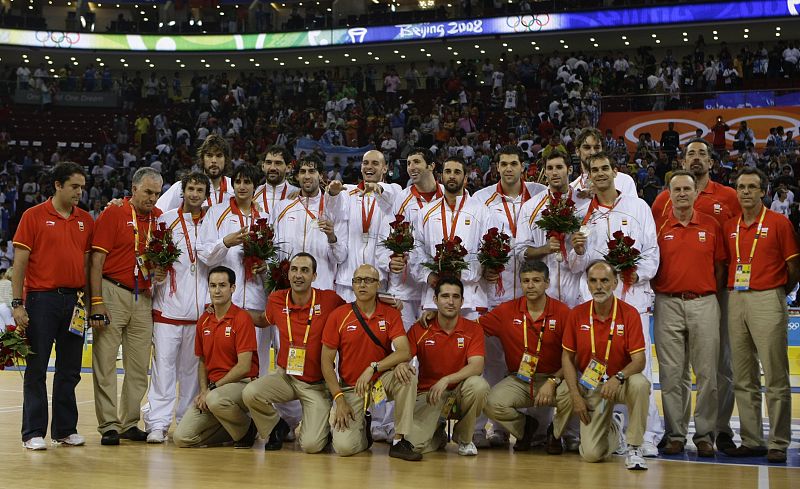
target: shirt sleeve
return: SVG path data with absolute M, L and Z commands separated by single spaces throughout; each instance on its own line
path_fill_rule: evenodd
M 640 316 L 637 311 L 631 310 L 627 315 L 625 328 L 626 330 L 625 334 L 627 351 L 631 355 L 645 350 L 645 344 Z
M 712 218 L 714 226 L 713 227 L 713 231 L 715 235 L 715 243 L 714 258 L 716 262 L 727 262 L 729 258 L 727 252 L 725 245 L 724 234 L 722 228 L 717 221 Z
M 276 305 L 277 291 L 270 293 L 267 299 L 267 304 L 265 310 L 265 319 L 269 325 L 275 324 L 274 317 L 277 311 L 275 310 L 277 306 Z
M 225 209 L 225 206 L 213 206 L 205 217 L 198 231 L 197 248 L 197 255 L 200 260 L 210 267 L 213 267 L 222 264 L 227 254 L 228 250 L 224 243 L 224 236 L 221 236 L 217 227 L 217 221 L 220 217 L 218 212 L 212 210 L 219 208 Z
M 118 220 L 117 213 L 117 207 L 112 205 L 102 212 L 95 223 L 95 228 L 92 240 L 92 250 L 100 251 L 107 254 L 113 249 L 115 242 L 115 237 L 119 234 L 117 224 Z
M 339 316 L 338 309 L 329 315 L 324 328 L 322 341 L 324 345 L 334 350 L 338 350 L 340 343 L 340 334 L 338 330 Z
M 402 319 L 401 313 L 394 308 L 389 308 L 389 311 L 386 315 L 386 319 L 388 320 L 389 324 L 388 332 L 391 339 L 393 341 L 398 338 L 406 335 Z
M 778 216 L 780 224 L 780 236 L 781 244 L 780 242 L 782 256 L 787 261 L 795 257 L 800 253 L 797 242 L 797 237 L 789 220 L 783 215 Z
M 473 333 L 470 339 L 469 343 L 469 347 L 467 353 L 467 358 L 477 356 L 481 356 L 485 357 L 485 337 L 480 327 L 476 324 L 474 324 Z
M 497 336 L 502 324 L 502 317 L 504 310 L 503 306 L 499 306 L 482 315 L 476 321 L 482 328 L 485 335 L 490 336 Z
M 30 251 L 34 248 L 36 241 L 35 219 L 31 215 L 31 210 L 26 210 L 21 219 L 13 239 L 13 245 L 24 248 Z
M 409 330 L 407 334 L 410 346 L 410 354 L 412 358 L 417 355 L 417 343 L 422 332 L 422 327 L 418 324 L 414 324 Z

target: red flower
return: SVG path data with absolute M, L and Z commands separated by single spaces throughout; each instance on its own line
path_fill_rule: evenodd
M 623 241 L 624 245 L 628 247 L 632 247 L 635 243 L 635 240 L 632 238 L 628 236 L 623 237 Z
M 624 233 L 620 230 L 616 231 L 612 234 L 612 236 L 613 238 L 619 241 L 620 240 L 622 240 L 624 236 Z

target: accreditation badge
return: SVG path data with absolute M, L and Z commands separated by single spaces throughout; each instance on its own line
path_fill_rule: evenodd
M 441 417 L 445 419 L 445 420 L 450 419 L 453 413 L 455 406 L 456 398 L 455 394 L 450 394 L 446 399 L 441 412 Z
M 302 376 L 304 372 L 304 367 L 306 352 L 306 348 L 296 347 L 290 347 L 288 353 L 286 371 L 288 375 Z
M 146 265 L 146 259 L 144 255 L 140 255 L 136 257 L 136 263 L 143 276 L 147 277 L 149 274 L 149 270 Z
M 734 282 L 734 290 L 741 291 L 745 291 L 749 290 L 749 286 L 751 274 L 751 264 L 737 264 L 735 273 Z
M 522 358 L 516 375 L 518 379 L 528 383 L 532 381 L 538 362 L 539 357 L 532 355 L 527 351 L 523 353 Z
M 602 382 L 606 372 L 607 368 L 606 364 L 595 358 L 592 358 L 583 373 L 579 381 L 579 384 L 590 390 L 596 389 Z
M 373 406 L 379 406 L 387 401 L 387 396 L 383 385 L 381 380 L 379 378 L 373 385 L 370 392 Z
M 81 301 L 79 301 L 74 307 L 72 316 L 69 328 L 69 332 L 78 336 L 83 337 L 85 333 L 86 327 L 86 310 Z

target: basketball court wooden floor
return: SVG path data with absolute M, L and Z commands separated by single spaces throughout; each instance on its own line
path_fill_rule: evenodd
M 425 488 L 585 488 L 696 488 L 719 489 L 752 488 L 800 488 L 800 456 L 797 450 L 799 394 L 794 394 L 795 441 L 790 452 L 790 467 L 720 463 L 697 463 L 687 460 L 648 459 L 649 471 L 627 471 L 620 456 L 599 464 L 583 463 L 577 454 L 567 453 L 561 456 L 549 456 L 540 451 L 516 454 L 511 450 L 481 450 L 477 457 L 459 457 L 452 443 L 444 452 L 428 454 L 422 462 L 412 463 L 387 458 L 388 446 L 377 442 L 370 451 L 350 458 L 343 458 L 330 454 L 305 455 L 291 443 L 278 452 L 263 452 L 263 439 L 250 450 L 236 450 L 231 447 L 203 449 L 176 449 L 173 444 L 153 445 L 123 441 L 119 447 L 101 447 L 96 427 L 90 374 L 84 374 L 77 390 L 80 416 L 78 431 L 88 439 L 85 447 L 49 447 L 47 451 L 33 452 L 22 449 L 20 439 L 22 392 L 19 371 L 0 372 L 0 488 L 102 488 L 107 489 L 209 487 L 258 487 L 351 489 L 408 487 Z

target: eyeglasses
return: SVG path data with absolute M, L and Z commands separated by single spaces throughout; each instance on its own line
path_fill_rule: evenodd
M 363 284 L 372 285 L 380 281 L 379 280 L 379 279 L 371 277 L 354 277 L 351 282 L 355 285 L 359 285 L 363 283 Z

